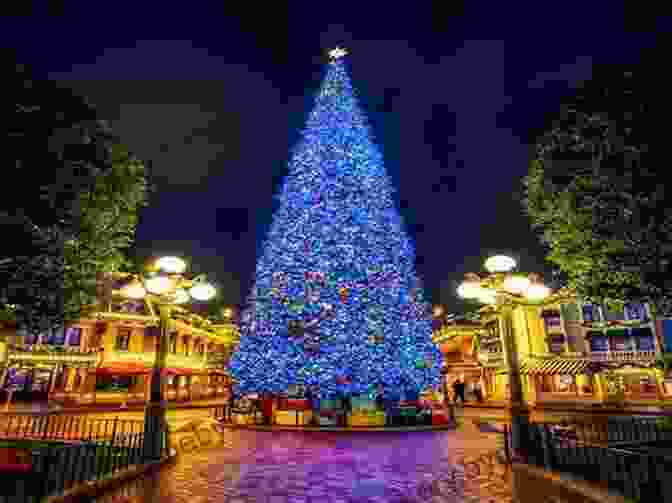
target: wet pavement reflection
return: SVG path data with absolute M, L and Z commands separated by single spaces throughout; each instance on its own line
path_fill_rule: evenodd
M 195 432 L 191 441 L 179 440 L 182 450 L 176 465 L 166 467 L 156 474 L 140 479 L 96 500 L 101 503 L 110 503 L 125 495 L 135 502 L 197 503 L 210 502 L 234 503 L 337 502 L 377 502 L 394 503 L 460 501 L 511 502 L 510 474 L 505 466 L 497 462 L 496 455 L 499 437 L 496 433 L 487 433 L 465 426 L 456 431 L 356 433 L 304 432 L 263 432 L 225 429 L 217 433 L 217 442 L 199 442 Z

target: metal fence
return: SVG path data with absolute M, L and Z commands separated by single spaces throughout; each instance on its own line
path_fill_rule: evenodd
M 80 483 L 102 479 L 120 470 L 142 463 L 146 460 L 145 450 L 144 421 L 113 419 L 92 419 L 75 416 L 29 416 L 17 415 L 1 417 L 0 438 L 5 447 L 14 447 L 30 453 L 26 464 L 2 466 L 0 490 L 0 503 L 37 503 L 49 496 L 61 494 Z M 162 439 L 162 455 L 169 454 L 168 430 L 164 427 Z
M 95 419 L 84 416 L 52 414 L 38 415 L 12 414 L 2 414 L 0 418 L 0 439 L 15 439 L 19 438 L 53 440 L 103 440 L 112 438 L 116 434 L 127 434 L 144 432 L 144 421 L 139 420 L 111 419 Z
M 61 494 L 78 484 L 87 481 L 99 480 L 129 466 L 142 463 L 143 459 L 144 440 L 143 433 L 118 434 L 112 439 L 100 442 L 84 442 L 36 446 L 31 451 L 31 469 L 18 474 L 11 482 L 6 481 L 1 485 L 7 489 L 0 496 L 0 502 L 37 502 L 48 496 Z
M 563 424 L 541 423 L 531 423 L 528 430 L 529 436 L 524 445 L 527 456 L 527 462 L 557 472 L 569 473 L 620 493 L 637 501 L 672 501 L 672 428 L 659 418 L 619 420 L 613 418 L 604 422 Z M 511 444 L 511 428 L 504 428 L 504 444 L 508 454 Z

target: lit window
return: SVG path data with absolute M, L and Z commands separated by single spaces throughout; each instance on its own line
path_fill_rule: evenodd
M 128 351 L 130 342 L 131 334 L 131 330 L 127 328 L 119 328 L 118 331 L 115 343 L 115 350 L 120 351 Z

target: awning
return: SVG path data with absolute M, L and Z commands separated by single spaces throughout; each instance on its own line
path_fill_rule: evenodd
M 150 374 L 153 368 L 150 368 L 138 365 L 128 365 L 126 366 L 120 366 L 100 367 L 96 369 L 96 375 L 118 375 L 122 376 L 137 375 L 143 375 Z M 192 369 L 174 368 L 165 368 L 161 371 L 163 375 L 191 375 L 194 373 Z
M 143 366 L 135 365 L 127 365 L 125 366 L 120 366 L 100 367 L 96 369 L 96 375 L 123 375 L 123 376 L 147 374 L 150 370 Z
M 591 363 L 590 359 L 572 359 L 555 358 L 546 360 L 534 360 L 530 359 L 525 361 L 521 364 L 521 375 L 578 375 L 584 373 Z

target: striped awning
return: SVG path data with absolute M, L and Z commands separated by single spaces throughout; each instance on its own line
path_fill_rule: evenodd
M 528 359 L 521 363 L 521 375 L 575 375 L 582 374 L 591 363 L 590 359 L 578 359 L 555 358 L 546 360 L 540 360 Z

